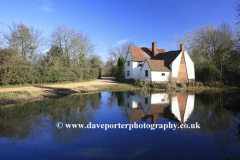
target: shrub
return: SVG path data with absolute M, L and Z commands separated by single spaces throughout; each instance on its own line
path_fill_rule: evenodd
M 1 85 L 14 84 L 24 84 L 45 83 L 59 82 L 68 81 L 77 81 L 82 79 L 84 80 L 95 79 L 99 77 L 99 69 L 95 68 L 90 68 L 85 69 L 81 68 L 66 68 L 46 67 L 22 66 L 14 67 L 5 66 L 1 66 L 0 69 L 0 81 Z

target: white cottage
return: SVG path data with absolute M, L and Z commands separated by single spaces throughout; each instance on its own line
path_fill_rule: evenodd
M 144 80 L 148 79 L 155 82 L 161 82 L 168 81 L 170 77 L 174 81 L 178 83 L 195 82 L 195 74 L 194 63 L 191 58 L 187 52 L 184 48 L 184 45 L 180 45 L 180 50 L 165 52 L 165 49 L 156 49 L 156 42 L 152 42 L 152 48 L 130 46 L 128 53 L 126 57 L 125 66 L 125 79 L 129 79 L 133 78 L 136 79 L 140 78 Z

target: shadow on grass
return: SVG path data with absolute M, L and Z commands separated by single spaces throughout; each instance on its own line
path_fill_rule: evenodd
M 52 93 L 52 95 L 44 95 L 45 98 L 52 98 L 57 96 L 60 97 L 69 95 L 78 93 L 82 93 L 82 91 L 70 90 L 72 89 L 64 88 L 57 88 L 53 87 L 41 86 L 33 86 L 39 88 L 50 89 L 46 91 Z

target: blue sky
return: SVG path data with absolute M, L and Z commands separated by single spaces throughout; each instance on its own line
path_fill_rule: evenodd
M 174 35 L 180 34 L 184 31 L 212 23 L 218 26 L 223 20 L 232 24 L 236 21 L 236 0 L 20 0 L 0 0 L 0 22 L 6 25 L 11 25 L 13 21 L 19 23 L 20 21 L 25 24 L 30 26 L 31 25 L 44 29 L 44 35 L 46 36 L 50 35 L 55 26 L 64 23 L 84 33 L 90 33 L 92 43 L 97 44 L 96 49 L 104 61 L 106 60 L 108 45 L 116 45 L 127 40 L 134 42 L 137 46 L 150 47 L 153 41 L 157 42 L 157 48 L 165 48 L 166 51 L 180 49 L 174 42 Z

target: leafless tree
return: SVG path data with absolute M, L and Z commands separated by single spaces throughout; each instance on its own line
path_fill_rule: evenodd
M 108 49 L 109 51 L 109 56 L 111 56 L 114 60 L 116 63 L 119 57 L 126 58 L 127 53 L 129 48 L 129 46 L 134 46 L 136 45 L 132 42 L 128 41 L 125 43 L 121 44 L 117 46 L 109 45 Z
M 14 50 L 17 55 L 17 57 L 21 57 L 22 60 L 27 62 L 31 62 L 34 55 L 35 57 L 39 52 L 43 51 L 40 49 L 43 47 L 44 37 L 42 36 L 43 30 L 33 27 L 29 27 L 24 24 L 21 22 L 18 24 L 14 22 L 13 22 L 12 26 L 8 26 L 10 32 L 4 34 L 4 38 L 6 39 L 7 46 L 13 50 Z
M 60 24 L 62 25 L 57 26 L 53 32 L 51 36 L 52 45 L 56 45 L 62 49 L 64 58 L 65 66 L 69 66 L 70 64 L 70 58 L 73 57 L 76 59 L 79 67 L 81 66 L 81 60 L 89 54 L 94 52 L 95 45 L 93 45 L 90 41 L 89 34 L 85 35 L 81 32 L 80 32 L 75 29 L 68 26 L 64 24 Z
M 104 68 L 105 74 L 108 75 L 114 76 L 115 71 L 116 71 L 118 58 L 121 57 L 125 59 L 128 52 L 129 46 L 134 46 L 136 45 L 132 42 L 128 41 L 126 42 L 116 46 L 110 45 L 109 44 L 108 50 L 108 54 L 107 61 Z
M 0 25 L 0 49 L 3 47 L 4 39 L 3 31 L 2 24 L 1 22 Z
M 89 34 L 84 35 L 83 33 L 79 32 L 78 41 L 77 45 L 75 46 L 74 47 L 73 57 L 75 58 L 77 62 L 77 66 L 79 67 L 83 67 L 83 68 L 87 67 L 87 58 L 91 58 L 89 57 L 94 55 L 92 54 L 94 54 L 96 45 L 95 45 L 91 43 Z
M 183 32 L 182 36 L 181 36 L 177 34 L 175 36 L 175 43 L 179 46 L 180 44 L 184 44 L 185 45 L 185 49 L 187 50 L 190 55 L 191 55 L 194 48 L 195 41 L 197 37 L 196 37 L 197 35 L 195 30 L 193 29 L 194 30 L 190 30 Z

